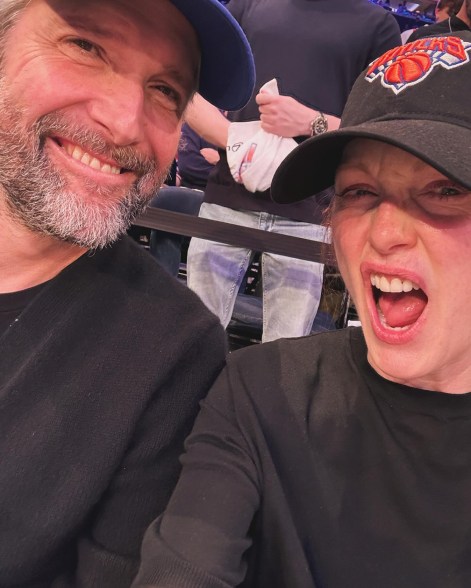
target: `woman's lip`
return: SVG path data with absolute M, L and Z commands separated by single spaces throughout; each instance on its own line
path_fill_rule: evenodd
M 370 322 L 375 336 L 382 342 L 393 345 L 400 345 L 408 343 L 413 340 L 427 318 L 428 303 L 425 307 L 422 313 L 414 323 L 404 328 L 396 329 L 382 325 L 374 295 L 373 287 L 370 280 L 370 275 L 383 275 L 389 278 L 398 278 L 402 280 L 409 280 L 415 283 L 425 292 L 423 279 L 417 273 L 406 270 L 402 267 L 387 267 L 381 264 L 363 263 L 360 269 L 362 274 L 364 290 Z
M 412 325 L 398 329 L 389 328 L 383 325 L 380 319 L 376 306 L 371 307 L 371 302 L 369 299 L 368 304 L 368 310 L 370 317 L 371 326 L 374 333 L 378 340 L 391 345 L 403 345 L 412 341 L 420 331 L 426 319 L 427 311 L 426 307 L 420 316 Z
M 408 343 L 413 340 L 424 323 L 427 318 L 428 303 L 425 307 L 423 311 L 416 321 L 410 325 L 399 328 L 387 327 L 381 320 L 373 292 L 373 288 L 371 285 L 366 293 L 367 308 L 371 325 L 375 336 L 381 341 L 393 345 L 399 345 Z
M 365 284 L 370 284 L 371 275 L 384 276 L 390 280 L 394 278 L 397 278 L 403 281 L 407 280 L 418 286 L 426 294 L 426 289 L 423 278 L 414 271 L 404 268 L 404 266 L 399 267 L 387 266 L 380 264 L 362 263 L 360 270 Z

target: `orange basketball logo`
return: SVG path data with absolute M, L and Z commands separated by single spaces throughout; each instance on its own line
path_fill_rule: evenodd
M 385 72 L 385 79 L 388 83 L 395 84 L 413 82 L 421 78 L 432 66 L 432 61 L 429 55 L 422 53 L 417 53 L 412 55 L 407 55 L 399 57 Z
M 471 43 L 464 41 L 457 37 L 443 37 L 441 38 L 430 38 L 420 39 L 414 42 L 394 48 L 373 62 L 368 69 L 365 79 L 370 82 L 380 78 L 382 85 L 392 90 L 397 94 L 407 88 L 423 81 L 432 71 L 436 67 L 443 67 L 446 71 L 470 62 Z

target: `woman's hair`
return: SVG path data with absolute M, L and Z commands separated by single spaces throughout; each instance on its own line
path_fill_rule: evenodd
M 22 11 L 25 9 L 30 2 L 30 0 L 0 0 L 0 65 L 2 64 L 7 33 L 13 27 Z

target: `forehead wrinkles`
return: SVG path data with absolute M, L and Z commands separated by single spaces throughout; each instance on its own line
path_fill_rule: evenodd
M 33 3 L 40 3 L 44 1 L 55 14 L 64 21 L 72 25 L 82 24 L 85 29 L 99 33 L 106 30 L 106 35 L 120 37 L 121 42 L 126 43 L 128 34 L 143 38 L 148 42 L 165 37 L 178 44 L 199 50 L 199 46 L 196 33 L 189 21 L 167 0 L 33 0 Z
M 124 49 L 131 48 L 131 43 L 135 50 L 147 55 L 149 61 L 166 67 L 168 72 L 179 82 L 191 85 L 193 91 L 197 87 L 201 59 L 198 39 L 195 31 L 187 19 L 167 0 L 79 0 L 46 0 L 56 24 L 65 24 L 85 34 L 88 32 L 100 39 L 114 41 Z M 190 80 L 186 79 L 189 71 Z
M 396 177 L 410 178 L 411 174 L 415 174 L 425 170 L 433 168 L 419 158 L 405 150 L 382 141 L 358 138 L 348 143 L 343 152 L 341 161 L 336 173 L 350 169 L 357 169 L 369 174 L 378 175 L 385 172 L 393 172 Z

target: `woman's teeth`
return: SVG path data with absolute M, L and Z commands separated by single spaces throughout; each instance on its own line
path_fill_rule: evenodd
M 370 278 L 371 284 L 378 289 L 383 292 L 391 293 L 409 292 L 413 290 L 420 290 L 420 287 L 415 283 L 407 279 L 403 280 L 399 278 L 388 278 L 382 275 L 372 274 L 371 273 Z

